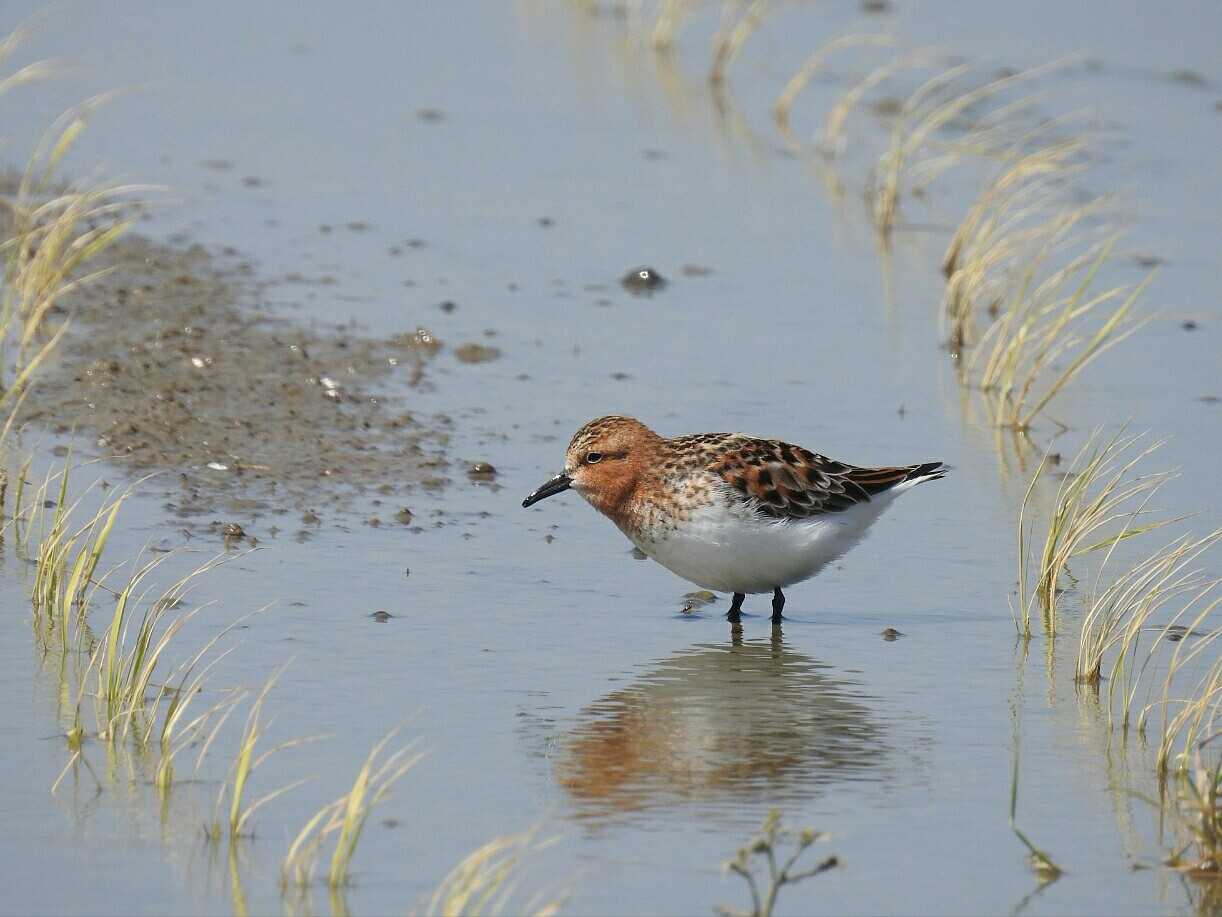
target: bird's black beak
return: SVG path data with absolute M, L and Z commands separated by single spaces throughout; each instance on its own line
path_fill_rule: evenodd
M 567 474 L 562 472 L 550 479 L 534 491 L 523 501 L 522 506 L 527 508 L 546 498 L 562 492 L 570 488 L 572 480 Z

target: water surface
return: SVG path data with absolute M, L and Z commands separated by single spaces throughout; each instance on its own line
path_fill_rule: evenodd
M 342 903 L 316 888 L 311 907 L 402 913 L 467 853 L 493 836 L 535 827 L 562 840 L 529 857 L 524 888 L 571 883 L 573 913 L 691 913 L 746 900 L 740 881 L 717 870 L 774 806 L 792 823 L 825 830 L 845 866 L 782 895 L 782 913 L 1155 913 L 1191 911 L 1201 890 L 1154 866 L 1166 852 L 1156 810 L 1128 791 L 1152 792 L 1150 753 L 1137 742 L 1110 741 L 1103 712 L 1071 685 L 1073 639 L 1017 645 L 1012 623 L 1017 505 L 1039 452 L 998 449 L 992 429 L 959 389 L 937 328 L 942 246 L 975 188 L 949 174 L 882 255 L 857 197 L 885 128 L 866 114 L 854 119 L 841 199 L 771 131 L 766 110 L 779 83 L 810 48 L 859 21 L 856 6 L 787 9 L 754 37 L 733 75 L 730 111 L 712 104 L 704 87 L 707 23 L 694 23 L 668 66 L 628 39 L 623 20 L 560 4 L 310 5 L 289 15 L 275 4 L 60 6 L 31 48 L 80 62 L 66 81 L 4 98 L 7 135 L 32 138 L 49 112 L 101 88 L 138 87 L 96 117 L 68 167 L 170 185 L 176 199 L 141 230 L 239 250 L 272 285 L 266 297 L 306 327 L 356 322 L 373 337 L 428 327 L 444 342 L 491 341 L 504 355 L 475 366 L 440 357 L 409 407 L 453 417 L 442 487 L 407 491 L 416 526 L 394 526 L 371 494 L 298 537 L 300 507 L 224 508 L 260 545 L 200 580 L 192 600 L 214 603 L 176 638 L 192 649 L 251 610 L 207 690 L 257 685 L 290 662 L 269 700 L 273 739 L 328 732 L 330 740 L 279 754 L 259 780 L 263 793 L 304 775 L 317 778 L 258 812 L 253 840 L 211 852 L 200 833 L 237 736 L 220 740 L 197 776 L 159 802 L 148 763 L 85 746 L 100 785 L 78 768 L 52 797 L 48 789 L 65 764 L 66 703 L 55 659 L 38 655 L 26 595 L 32 566 L 11 543 L 5 546 L 2 750 L 6 913 L 277 912 L 279 859 L 306 818 L 349 785 L 370 744 L 399 722 L 429 752 L 371 821 Z M 1167 77 L 1191 69 L 1211 82 L 1222 21 L 1213 5 L 1162 16 L 1141 5 L 908 7 L 884 18 L 912 46 L 932 41 L 995 66 L 1021 67 L 1084 48 L 1101 66 L 1053 82 L 1042 104 L 1061 112 L 1089 101 L 1109 127 L 1106 156 L 1089 175 L 1095 189 L 1127 191 L 1135 226 L 1127 246 L 1167 259 L 1147 304 L 1165 315 L 1090 370 L 1053 412 L 1070 426 L 1066 453 L 1095 425 L 1125 423 L 1172 437 L 1157 462 L 1183 471 L 1158 497 L 1168 512 L 1201 511 L 1200 532 L 1217 525 L 1219 424 L 1217 360 L 1219 318 L 1217 89 Z M 858 464 L 947 460 L 954 473 L 907 496 L 841 564 L 791 591 L 783 635 L 771 634 L 764 602 L 752 601 L 739 636 L 722 620 L 726 600 L 681 615 L 685 583 L 631 556 L 623 538 L 572 494 L 524 512 L 519 500 L 558 466 L 570 432 L 593 415 L 634 413 L 665 434 L 733 429 L 791 440 Z M 223 547 L 218 536 L 185 536 L 154 490 L 131 499 L 110 549 L 118 562 L 150 543 L 186 547 L 165 569 L 186 569 Z M 1021 729 L 1020 824 L 1068 870 L 1041 894 L 1007 823 L 1015 717 Z M 846 62 L 812 88 L 799 124 L 813 134 L 819 112 L 870 65 Z M 632 297 L 617 280 L 642 263 L 672 280 L 653 297 Z M 23 439 L 46 469 L 56 437 L 34 428 Z M 77 475 L 124 481 L 125 469 L 103 463 Z M 464 474 L 477 459 L 497 466 L 493 483 Z M 7 5 L 4 28 L 35 5 Z

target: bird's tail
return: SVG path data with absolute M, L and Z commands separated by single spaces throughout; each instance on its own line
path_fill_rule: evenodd
M 894 469 L 898 473 L 891 484 L 886 488 L 886 492 L 892 494 L 898 494 L 926 481 L 935 480 L 944 477 L 948 469 L 942 462 L 935 461 Z
M 907 473 L 901 483 L 916 485 L 925 481 L 942 479 L 949 469 L 942 461 L 934 461 L 911 466 L 907 469 Z
M 936 461 L 916 465 L 879 468 L 853 468 L 844 478 L 861 488 L 868 497 L 884 494 L 897 494 L 927 480 L 933 480 L 943 477 L 948 469 L 942 462 Z

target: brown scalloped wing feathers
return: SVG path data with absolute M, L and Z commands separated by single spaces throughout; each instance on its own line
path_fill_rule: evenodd
M 901 467 L 863 468 L 836 461 L 797 446 L 777 441 L 742 438 L 734 441 L 730 450 L 721 454 L 710 469 L 744 495 L 756 499 L 760 513 L 778 519 L 799 519 L 846 510 L 911 478 L 935 475 L 941 466 L 940 462 Z

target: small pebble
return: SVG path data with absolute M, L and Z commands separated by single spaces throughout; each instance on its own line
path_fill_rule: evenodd
M 468 470 L 468 474 L 472 479 L 483 480 L 491 480 L 497 473 L 495 467 L 487 462 L 480 461 L 472 464 Z
M 621 285 L 630 292 L 640 295 L 656 291 L 666 286 L 667 282 L 653 267 L 642 266 L 629 271 L 621 279 Z

